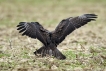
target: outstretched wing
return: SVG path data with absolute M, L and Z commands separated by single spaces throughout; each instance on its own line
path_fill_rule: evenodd
M 57 45 L 63 41 L 67 35 L 68 35 L 76 29 L 84 25 L 93 20 L 94 21 L 96 17 L 97 19 L 97 15 L 93 14 L 85 14 L 80 16 L 74 17 L 72 17 L 62 20 L 56 28 L 55 31 L 52 32 L 53 36 L 52 36 L 54 40 Z
M 37 22 L 20 22 L 19 25 L 17 25 L 18 28 L 16 29 L 20 31 L 18 32 L 23 34 L 21 35 L 25 35 L 35 39 L 37 38 L 39 40 L 46 46 L 48 44 L 49 38 L 49 32 L 42 27 L 42 25 L 41 25 Z

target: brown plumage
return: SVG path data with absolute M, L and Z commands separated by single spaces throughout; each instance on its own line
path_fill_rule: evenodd
M 91 21 L 92 21 L 96 20 L 94 19 L 97 18 L 97 15 L 93 14 L 85 14 L 80 16 L 74 17 L 70 17 L 66 19 L 63 19 L 59 24 L 54 31 L 50 32 L 42 27 L 42 25 L 41 25 L 37 22 L 20 22 L 19 25 L 17 25 L 18 28 L 16 29 L 20 31 L 18 32 L 23 34 L 21 35 L 25 35 L 30 37 L 36 39 L 36 38 L 44 44 L 41 48 L 34 52 L 35 55 L 40 54 L 43 56 L 50 55 L 55 57 L 59 59 L 65 59 L 66 57 L 57 49 L 57 45 L 58 45 L 64 40 L 67 35 L 68 35 L 76 29 L 86 24 Z

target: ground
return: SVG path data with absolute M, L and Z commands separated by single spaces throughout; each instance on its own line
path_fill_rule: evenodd
M 106 71 L 106 27 L 105 29 L 106 23 L 105 25 L 106 19 L 106 0 L 0 0 L 0 71 Z M 46 28 L 51 31 L 55 29 L 55 28 L 61 20 L 67 18 L 71 16 L 76 16 L 81 15 L 87 13 L 94 13 L 98 15 L 98 18 L 94 21 L 76 30 L 65 39 L 58 47 L 58 49 L 68 58 L 64 60 L 59 60 L 52 57 L 43 57 L 45 58 L 35 56 L 33 53 L 36 49 L 40 48 L 42 45 L 39 41 L 25 36 L 21 36 L 16 29 L 17 29 L 16 24 L 17 26 L 19 22 L 24 21 L 26 22 L 37 21 L 43 25 L 45 29 Z

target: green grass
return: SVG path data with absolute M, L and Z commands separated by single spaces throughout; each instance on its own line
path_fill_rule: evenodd
M 93 53 L 88 53 L 75 51 L 69 50 L 68 51 L 64 51 L 64 53 L 67 57 L 67 59 L 65 60 L 58 60 L 54 58 L 46 57 L 42 58 L 40 57 L 30 56 L 29 58 L 23 57 L 26 53 L 19 57 L 17 56 L 18 59 L 15 58 L 17 57 L 13 57 L 12 56 L 13 60 L 8 58 L 10 60 L 4 60 L 7 62 L 2 62 L 0 63 L 0 67 L 2 67 L 2 70 L 6 70 L 9 69 L 7 70 L 22 69 L 29 69 L 34 67 L 38 67 L 34 69 L 36 69 L 39 68 L 37 69 L 49 70 L 53 69 L 58 71 L 58 70 L 62 71 L 60 70 L 74 70 L 78 68 L 80 70 L 88 70 L 86 69 L 91 70 L 98 70 L 97 67 L 102 68 L 100 69 L 104 69 L 106 65 L 106 59 L 102 58 L 99 54 L 101 53 L 96 53 L 96 55 Z M 93 66 L 93 69 L 89 67 L 92 66 Z M 106 51 L 102 52 L 106 54 Z
M 105 40 L 106 30 L 105 26 L 106 20 L 106 14 L 105 16 L 106 10 L 106 0 L 58 0 L 0 0 L 0 71 L 36 71 L 48 71 L 46 70 L 53 71 L 80 71 L 100 71 L 106 70 L 106 38 Z M 36 57 L 33 53 L 35 50 L 39 48 L 42 44 L 37 40 L 29 39 L 26 37 L 21 36 L 16 29 L 16 26 L 19 22 L 24 21 L 36 21 L 40 22 L 43 26 L 49 30 L 54 30 L 54 29 L 56 26 L 61 20 L 71 16 L 76 16 L 81 15 L 86 13 L 94 13 L 98 15 L 98 19 L 94 22 L 91 22 L 85 26 L 75 31 L 62 42 L 58 47 L 63 53 L 67 58 L 66 60 L 58 60 L 52 57 L 43 57 L 45 58 L 40 57 Z

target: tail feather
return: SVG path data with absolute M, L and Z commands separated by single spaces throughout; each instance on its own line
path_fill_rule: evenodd
M 55 49 L 53 49 L 47 48 L 43 46 L 44 47 L 42 47 L 34 52 L 35 55 L 40 54 L 42 57 L 47 56 L 47 55 L 56 57 L 58 59 L 66 59 L 66 58 L 55 46 Z

